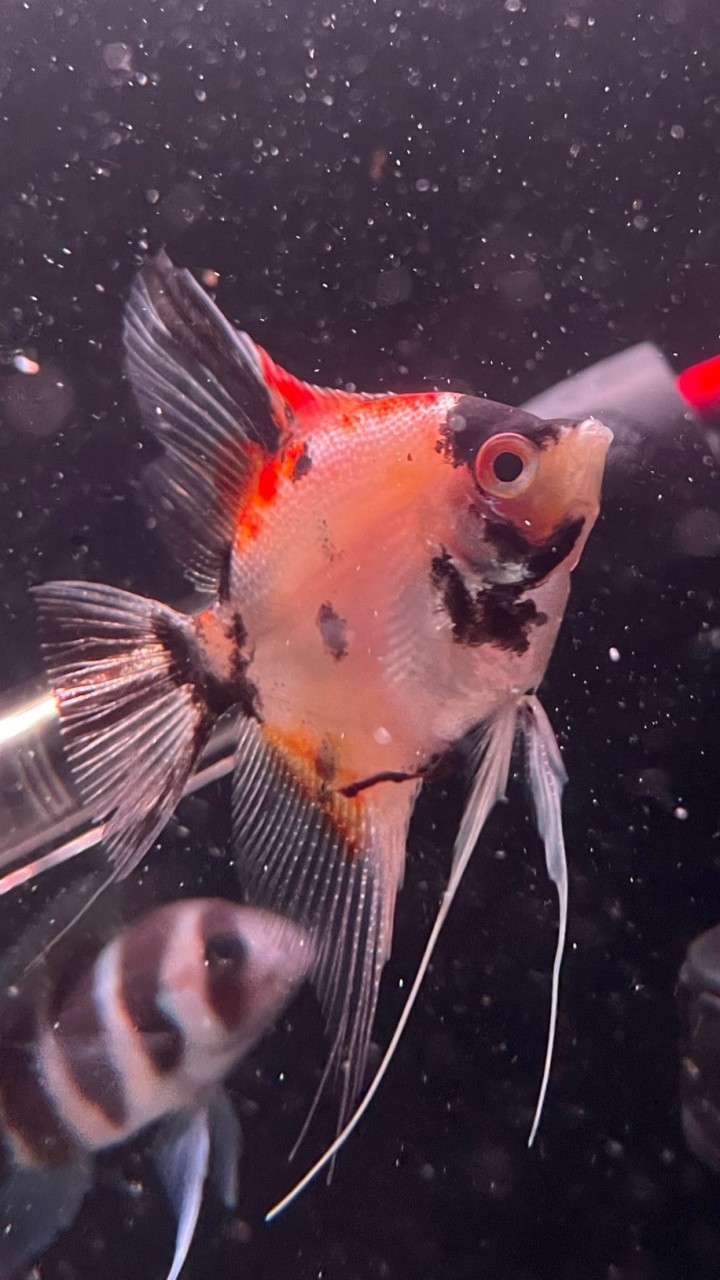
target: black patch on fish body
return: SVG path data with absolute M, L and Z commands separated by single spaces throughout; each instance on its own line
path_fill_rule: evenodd
M 383 782 L 394 782 L 399 783 L 423 777 L 425 773 L 425 768 L 421 768 L 411 773 L 402 771 L 386 770 L 351 783 L 339 789 L 340 794 L 348 798 L 352 798 L 361 792 Z
M 340 617 L 329 602 L 324 602 L 319 608 L 316 620 L 325 649 L 338 661 L 348 654 L 347 640 L 347 621 Z
M 161 967 L 169 936 L 152 917 L 146 923 L 141 921 L 122 942 L 118 962 L 119 966 L 121 999 L 144 1053 L 158 1075 L 167 1075 L 178 1067 L 183 1057 L 185 1041 L 182 1029 L 162 1008 Z
M 471 396 L 462 396 L 448 414 L 445 427 L 441 431 L 436 448 L 453 466 L 465 465 L 473 469 L 478 452 L 484 443 L 499 432 L 511 432 L 528 437 L 541 447 L 546 443 L 557 438 L 559 426 L 552 422 L 545 422 L 521 409 Z
M 217 614 L 218 624 L 224 628 L 223 639 L 228 642 L 229 662 L 226 671 L 221 674 L 212 669 L 198 632 L 194 628 L 178 629 L 160 615 L 154 621 L 153 629 L 157 639 L 170 656 L 169 676 L 177 685 L 191 688 L 198 704 L 214 720 L 232 707 L 240 707 L 246 715 L 256 716 L 257 688 L 247 675 L 250 659 L 244 649 L 247 639 L 247 632 L 240 614 L 234 611 L 228 616 Z M 200 733 L 204 736 L 209 728 L 208 724 L 201 722 Z
M 108 1053 L 108 1036 L 95 993 L 95 970 L 91 968 L 83 973 L 65 1004 L 55 1017 L 53 1031 L 67 1073 L 85 1100 L 104 1115 L 114 1127 L 121 1128 L 127 1121 L 127 1102 L 122 1078 L 116 1065 Z
M 4 1022 L 0 1039 L 0 1109 L 4 1123 L 23 1143 L 31 1159 L 44 1166 L 51 1167 L 62 1165 L 76 1157 L 83 1149 L 72 1133 L 66 1126 L 53 1098 L 45 1089 L 38 1073 L 37 1044 L 39 1027 L 34 1011 L 23 1009 Z
M 516 526 L 507 521 L 484 518 L 484 534 L 496 549 L 500 560 L 521 564 L 524 570 L 522 589 L 526 590 L 530 585 L 538 585 L 570 555 L 585 525 L 585 517 L 569 518 L 559 524 L 544 544 L 536 546 L 528 540 Z
M 431 582 L 441 594 L 442 604 L 452 624 L 453 639 L 459 644 L 473 647 L 486 644 L 521 654 L 526 652 L 530 645 L 529 632 L 531 626 L 545 624 L 548 616 L 538 611 L 534 601 L 517 598 L 526 590 L 526 584 L 511 584 L 495 583 L 482 590 L 472 591 L 449 553 L 444 551 L 442 555 L 433 558 L 431 565 Z
M 313 465 L 313 461 L 310 453 L 307 444 L 303 444 L 303 449 L 296 460 L 290 477 L 293 482 L 298 481 L 306 476 L 311 470 Z

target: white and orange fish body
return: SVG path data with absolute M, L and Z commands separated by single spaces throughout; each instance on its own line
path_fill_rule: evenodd
M 236 1199 L 239 1128 L 221 1084 L 277 1016 L 307 972 L 312 958 L 309 939 L 290 921 L 221 899 L 194 899 L 157 908 L 127 927 L 72 981 L 62 983 L 20 1014 L 14 1008 L 0 1027 L 0 1131 L 4 1167 L 0 1176 L 0 1278 L 9 1280 L 40 1255 L 73 1220 L 93 1179 L 92 1154 L 128 1141 L 150 1124 L 159 1123 L 153 1149 L 158 1171 L 178 1218 L 175 1253 L 167 1280 L 176 1280 L 192 1240 L 207 1175 L 211 1167 L 230 1208 Z
M 549 725 L 532 695 L 545 671 L 565 609 L 570 577 L 597 515 L 609 431 L 597 421 L 543 421 L 523 411 L 453 392 L 370 396 L 311 387 L 295 379 L 227 321 L 190 276 L 161 255 L 140 272 L 126 311 L 126 367 L 146 423 L 164 450 L 145 481 L 156 518 L 189 577 L 215 600 L 192 619 L 128 593 L 95 584 L 52 583 L 36 589 L 45 655 L 75 782 L 98 818 L 108 817 L 105 842 L 115 875 L 136 866 L 171 814 L 217 717 L 234 708 L 239 719 L 232 801 L 239 870 L 249 901 L 285 913 L 311 932 L 316 949 L 313 977 L 332 1037 L 329 1070 L 343 1079 L 343 1119 L 361 1085 L 382 969 L 390 948 L 395 897 L 403 872 L 408 824 L 421 780 L 438 755 L 469 730 L 478 729 L 477 771 L 455 851 L 453 891 L 490 807 L 503 791 L 517 725 L 528 741 L 530 779 L 553 878 L 564 876 L 559 810 L 562 768 Z

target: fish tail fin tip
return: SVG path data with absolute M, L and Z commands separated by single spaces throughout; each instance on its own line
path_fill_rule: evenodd
M 192 622 L 169 607 L 116 588 L 87 582 L 57 581 L 33 588 L 45 666 L 58 711 L 63 742 L 73 781 L 95 820 L 105 820 L 103 843 L 115 876 L 123 877 L 137 865 L 173 812 L 209 731 L 212 719 L 202 697 Z

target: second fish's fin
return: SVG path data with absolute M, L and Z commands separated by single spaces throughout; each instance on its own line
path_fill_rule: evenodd
M 226 1093 L 221 1089 L 208 1105 L 196 1111 L 176 1114 L 160 1126 L 154 1145 L 154 1161 L 161 1181 L 176 1217 L 176 1232 L 174 1256 L 167 1280 L 177 1280 L 191 1247 L 201 1206 L 205 1184 L 210 1173 L 225 1207 L 231 1209 L 237 1206 L 238 1167 L 242 1146 L 240 1126 Z
M 92 1181 L 92 1166 L 91 1161 L 49 1168 L 17 1167 L 0 1186 L 0 1280 L 12 1280 L 43 1254 L 50 1246 L 74 1221 Z
M 340 1087 L 339 1125 L 344 1123 L 363 1083 L 382 970 L 390 950 L 395 899 L 403 871 L 407 825 L 418 784 L 416 779 L 382 782 L 350 797 L 330 788 L 319 775 L 312 751 L 302 762 L 292 746 L 270 728 L 248 720 L 241 726 L 233 788 L 233 823 L 237 834 L 236 859 L 248 901 L 286 916 L 305 927 L 312 937 L 316 957 L 310 976 L 319 997 L 331 1042 L 327 1066 L 315 1102 L 328 1082 Z
M 210 1139 L 208 1110 L 203 1108 L 195 1112 L 177 1114 L 161 1126 L 155 1143 L 154 1160 L 161 1181 L 174 1212 L 176 1220 L 175 1248 L 172 1264 L 166 1280 L 176 1280 L 186 1260 L 195 1232 L 210 1162 Z
M 196 680 L 198 664 L 191 621 L 170 608 L 119 589 L 92 583 L 59 580 L 34 588 L 45 665 L 58 710 L 63 743 L 74 782 L 96 821 L 107 817 L 103 840 L 115 876 L 124 877 L 138 864 L 175 809 L 212 723 Z

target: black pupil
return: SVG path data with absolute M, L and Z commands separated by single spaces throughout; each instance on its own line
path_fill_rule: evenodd
M 214 969 L 240 969 L 246 957 L 246 946 L 241 938 L 233 934 L 218 934 L 208 939 L 205 948 L 205 959 L 207 964 Z
M 509 451 L 505 451 L 498 454 L 493 461 L 493 470 L 496 478 L 500 481 L 505 483 L 514 481 L 520 476 L 524 468 L 524 463 L 522 459 L 518 454 Z

